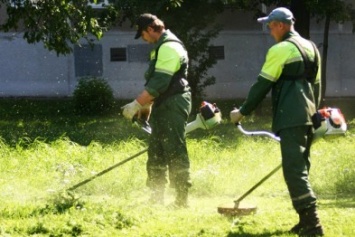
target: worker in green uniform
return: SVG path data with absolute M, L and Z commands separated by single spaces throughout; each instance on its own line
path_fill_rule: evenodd
M 299 215 L 299 223 L 292 228 L 291 232 L 304 236 L 323 236 L 323 230 L 317 213 L 316 198 L 309 181 L 310 159 L 310 150 L 314 132 L 312 117 L 316 112 L 320 102 L 320 68 L 319 63 L 320 59 L 319 52 L 312 42 L 301 37 L 294 29 L 295 20 L 291 11 L 282 7 L 273 10 L 268 16 L 258 19 L 259 22 L 266 23 L 271 35 L 277 42 L 267 52 L 266 58 L 256 82 L 252 86 L 246 99 L 239 109 L 235 109 L 230 112 L 230 118 L 233 123 L 238 123 L 244 116 L 248 115 L 254 110 L 271 90 L 273 116 L 272 129 L 274 133 L 280 137 L 280 145 L 281 149 L 283 174 L 289 191 L 293 206 Z M 301 53 L 301 49 L 312 66 L 308 67 Z M 300 45 L 300 49 L 294 44 L 292 40 Z
M 149 142 L 147 168 L 147 185 L 152 191 L 150 199 L 151 203 L 164 204 L 164 194 L 166 185 L 170 180 L 170 187 L 175 188 L 176 192 L 176 197 L 175 202 L 170 206 L 181 207 L 188 207 L 188 190 L 191 185 L 190 176 L 190 164 L 186 144 L 186 139 L 185 130 L 188 118 L 191 111 L 191 97 L 190 88 L 187 81 L 188 55 L 186 50 L 183 44 L 170 30 L 166 29 L 164 23 L 157 17 L 149 13 L 144 13 L 138 18 L 136 24 L 138 29 L 136 34 L 135 39 L 141 38 L 148 43 L 156 44 L 150 55 L 150 62 L 149 67 L 145 74 L 146 83 L 145 88 L 137 97 L 134 101 L 122 107 L 124 117 L 130 120 L 136 115 L 150 122 L 152 132 L 149 138 Z

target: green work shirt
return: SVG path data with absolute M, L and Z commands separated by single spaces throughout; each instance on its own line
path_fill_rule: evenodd
M 175 42 L 168 42 L 164 43 L 164 41 L 172 39 L 175 40 L 179 40 L 173 33 L 168 30 L 166 30 L 162 35 L 156 44 L 155 48 L 151 51 L 150 58 L 150 62 L 149 67 L 145 74 L 145 78 L 147 81 L 145 88 L 153 97 L 157 97 L 166 91 L 169 85 L 174 74 L 180 69 L 182 64 L 188 62 L 188 57 L 187 52 L 182 44 Z M 156 49 L 159 48 L 158 57 L 156 57 Z M 187 67 L 185 74 L 187 77 Z
M 303 75 L 304 69 L 304 62 L 301 54 L 294 44 L 285 40 L 290 37 L 295 37 L 312 61 L 317 53 L 320 62 L 319 52 L 314 52 L 312 45 L 309 41 L 303 38 L 296 32 L 288 32 L 282 41 L 274 45 L 268 50 L 265 61 L 256 83 L 254 83 L 250 90 L 246 100 L 240 108 L 240 112 L 244 115 L 250 114 L 271 90 L 273 113 L 273 119 L 272 130 L 276 133 L 282 129 L 292 127 L 304 125 L 312 125 L 311 117 L 316 111 L 320 102 L 320 70 L 320 66 L 314 83 L 310 83 L 304 79 L 291 79 L 285 75 L 296 77 Z

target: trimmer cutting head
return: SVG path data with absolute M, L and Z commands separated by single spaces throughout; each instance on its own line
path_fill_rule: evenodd
M 233 204 L 223 204 L 219 206 L 218 207 L 218 213 L 219 213 L 226 216 L 244 216 L 248 215 L 255 214 L 257 210 L 257 207 L 253 205 L 247 204 L 243 204 L 236 202 Z

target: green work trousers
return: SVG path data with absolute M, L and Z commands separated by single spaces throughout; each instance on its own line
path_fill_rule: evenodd
M 316 198 L 314 194 L 309 181 L 310 159 L 310 150 L 313 138 L 313 130 L 312 126 L 299 126 L 297 127 L 293 127 L 280 130 L 279 135 L 281 140 L 280 142 L 282 158 L 282 163 L 283 173 L 289 192 L 293 206 L 298 213 L 305 209 L 316 205 Z
M 186 140 L 185 129 L 189 115 L 191 111 L 191 96 L 190 92 L 186 92 L 183 94 L 179 94 L 169 97 L 158 106 L 153 106 L 149 122 L 150 121 L 152 132 L 149 138 L 149 142 L 147 168 L 148 179 L 147 180 L 147 186 L 153 189 L 163 189 L 168 181 L 168 177 L 172 188 L 183 189 L 191 186 L 190 175 L 190 164 L 186 144 Z

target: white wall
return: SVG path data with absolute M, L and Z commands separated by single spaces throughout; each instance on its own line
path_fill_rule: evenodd
M 0 36 L 0 96 L 68 96 L 71 92 L 71 88 L 75 82 L 73 79 L 73 56 L 63 57 L 57 57 L 56 53 L 51 53 L 44 49 L 43 44 L 30 45 L 23 39 L 21 34 L 6 33 L 1 33 Z
M 115 47 L 127 47 L 127 45 L 140 44 L 146 44 L 141 40 L 134 40 L 134 32 L 115 32 L 108 32 L 101 42 L 104 46 L 103 49 L 103 57 L 104 73 L 103 77 L 108 79 L 109 83 L 114 91 L 115 97 L 120 98 L 134 98 L 143 88 L 144 83 L 144 79 L 143 75 L 148 66 L 148 63 L 140 63 L 138 62 L 134 63 L 126 61 L 127 62 L 110 62 L 110 48 Z
M 21 34 L 0 33 L 0 96 L 50 96 L 54 97 L 63 96 L 71 96 L 77 82 L 75 76 L 73 55 L 59 57 L 53 52 L 48 52 L 41 44 L 31 45 L 24 41 Z M 267 50 L 274 42 L 267 32 L 250 31 L 238 32 L 230 30 L 221 32 L 218 39 L 214 40 L 214 45 L 219 46 L 223 45 L 225 49 L 225 60 L 219 60 L 215 67 L 210 70 L 210 74 L 217 78 L 217 83 L 207 88 L 206 92 L 209 99 L 245 97 L 251 85 L 255 81 L 263 62 Z M 147 67 L 148 63 L 110 62 L 110 47 L 123 47 L 134 44 L 146 44 L 141 40 L 133 40 L 134 32 L 108 32 L 100 42 L 103 47 L 103 77 L 107 79 L 112 87 L 117 98 L 134 98 L 143 88 L 144 81 L 143 74 Z M 355 34 L 347 33 L 331 32 L 330 36 L 328 52 L 327 91 L 326 96 L 355 96 Z M 322 33 L 316 31 L 311 36 L 314 41 L 320 45 L 323 37 Z
M 252 32 L 248 33 L 226 32 L 222 32 L 219 38 L 213 43 L 216 45 L 225 45 L 225 60 L 220 60 L 210 72 L 217 77 L 217 83 L 206 90 L 208 96 L 212 98 L 237 98 L 235 97 L 245 98 L 250 87 L 255 81 L 259 73 L 265 58 L 266 53 L 268 49 L 274 42 L 272 38 L 266 33 L 258 33 Z M 331 33 L 329 40 L 327 70 L 327 85 L 326 96 L 332 97 L 345 96 L 355 96 L 355 34 L 349 34 Z M 322 54 L 322 49 L 323 33 L 314 33 L 310 36 L 317 45 Z

